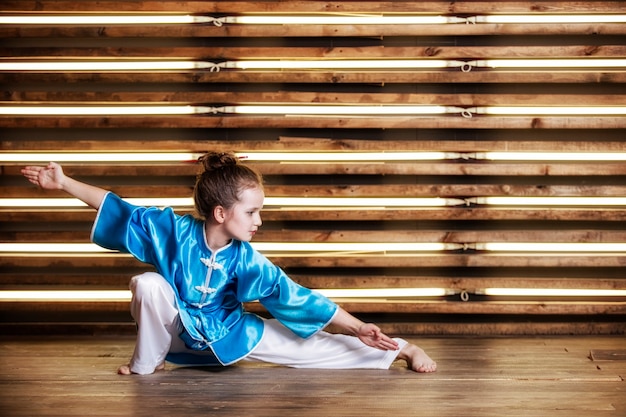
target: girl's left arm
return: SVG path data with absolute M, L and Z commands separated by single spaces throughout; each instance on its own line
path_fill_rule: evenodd
M 357 337 L 365 344 L 372 347 L 383 350 L 398 350 L 399 348 L 398 343 L 383 333 L 379 327 L 372 323 L 366 323 L 353 316 L 349 313 L 340 307 L 338 307 L 338 310 L 331 323 Z
M 249 243 L 245 243 L 243 248 L 248 248 L 246 261 L 238 262 L 237 266 L 244 269 L 240 276 L 248 275 L 250 280 L 239 280 L 239 287 L 237 292 L 239 300 L 243 302 L 258 299 L 274 317 L 300 337 L 307 338 L 328 325 L 332 324 L 357 337 L 366 345 L 383 350 L 399 350 L 398 343 L 383 333 L 379 327 L 371 323 L 365 323 L 353 316 L 320 293 L 304 287 L 294 282 L 279 268 L 258 252 L 249 247 Z

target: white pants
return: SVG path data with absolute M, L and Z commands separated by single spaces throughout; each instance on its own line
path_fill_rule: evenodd
M 264 320 L 264 334 L 259 344 L 244 360 L 264 362 L 299 368 L 358 369 L 388 369 L 400 351 L 383 351 L 365 345 L 356 337 L 339 334 L 333 334 L 322 331 L 307 339 L 298 337 L 276 320 Z M 130 288 L 133 295 L 131 303 L 131 313 L 138 325 L 136 346 L 130 362 L 130 371 L 140 374 L 151 374 L 165 359 L 168 353 L 192 353 L 196 355 L 213 354 L 209 352 L 189 350 L 178 336 L 182 328 L 175 302 L 175 292 L 160 274 L 148 272 L 131 278 Z M 395 339 L 399 344 L 401 349 L 408 343 L 402 339 Z

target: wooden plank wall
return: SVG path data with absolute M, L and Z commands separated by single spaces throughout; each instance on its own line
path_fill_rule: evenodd
M 472 153 L 493 151 L 575 153 L 626 152 L 625 115 L 459 115 L 239 115 L 219 114 L 195 115 L 0 116 L 1 156 L 17 152 L 202 152 L 209 149 L 242 152 L 361 152 L 432 151 L 461 154 L 454 159 L 429 161 L 292 163 L 248 161 L 266 175 L 267 197 L 437 197 L 467 200 L 468 204 L 446 207 L 296 209 L 270 206 L 263 211 L 264 225 L 255 240 L 265 242 L 430 242 L 460 244 L 460 249 L 414 253 L 267 253 L 297 281 L 314 288 L 447 288 L 452 294 L 439 298 L 340 299 L 343 306 L 395 333 L 448 335 L 515 334 L 624 334 L 626 297 L 584 298 L 497 298 L 480 295 L 487 287 L 571 289 L 626 289 L 626 254 L 623 250 L 571 252 L 566 246 L 556 251 L 491 252 L 473 248 L 475 242 L 626 243 L 626 207 L 590 204 L 506 206 L 476 204 L 472 198 L 494 196 L 529 197 L 626 197 L 626 164 L 622 161 L 490 161 L 468 158 Z M 438 105 L 466 108 L 481 106 L 626 106 L 625 67 L 610 68 L 476 69 L 294 70 L 204 70 L 128 72 L 66 71 L 0 71 L 1 105 L 178 104 L 214 107 L 245 104 Z M 332 25 L 104 25 L 0 25 L 0 63 L 32 59 L 59 60 L 77 58 L 120 61 L 133 58 L 189 59 L 216 62 L 247 59 L 310 59 L 318 61 L 357 59 L 432 59 L 455 60 L 558 58 L 562 59 L 626 59 L 625 23 L 489 24 Z M 5 0 L 0 7 L 0 15 L 108 12 L 172 12 L 216 17 L 255 13 L 314 14 L 414 14 L 468 16 L 496 14 L 624 14 L 623 1 L 426 1 L 422 2 L 324 1 L 106 1 Z M 130 276 L 148 268 L 124 256 L 15 253 L 9 250 L 0 257 L 1 289 L 125 289 Z M 131 328 L 127 302 L 2 302 L 1 326 L 5 332 L 46 331 L 122 331 Z M 110 189 L 125 197 L 187 197 L 191 192 L 197 167 L 187 162 L 127 164 L 129 163 L 64 163 L 67 173 Z M 0 242 L 9 244 L 87 242 L 94 213 L 86 209 L 20 208 L 11 205 L 0 208 Z M 64 197 L 31 187 L 19 174 L 21 163 L 2 160 L 1 198 Z

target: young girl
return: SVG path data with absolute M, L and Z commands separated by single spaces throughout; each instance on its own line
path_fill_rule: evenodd
M 319 293 L 300 286 L 266 258 L 252 248 L 249 242 L 262 224 L 260 214 L 264 198 L 261 176 L 231 153 L 208 153 L 199 159 L 205 170 L 198 176 L 194 191 L 196 216 L 175 214 L 171 208 L 162 209 L 133 206 L 108 191 L 78 181 L 65 175 L 60 165 L 51 162 L 47 167 L 29 166 L 21 171 L 28 180 L 44 189 L 61 189 L 99 211 L 90 234 L 92 241 L 103 247 L 129 253 L 139 260 L 154 266 L 159 273 L 149 272 L 132 278 L 130 284 L 132 293 L 131 312 L 138 325 L 136 346 L 129 364 L 119 367 L 119 374 L 149 374 L 164 368 L 164 362 L 199 365 L 229 365 L 241 360 L 262 361 L 291 367 L 348 369 L 361 368 L 388 369 L 396 359 L 403 359 L 415 372 L 435 372 L 436 364 L 422 349 L 401 339 L 391 339 L 374 324 L 362 322 Z M 274 319 L 265 319 L 243 310 L 243 303 L 257 300 L 269 311 Z M 331 323 L 352 335 L 328 333 L 322 330 Z

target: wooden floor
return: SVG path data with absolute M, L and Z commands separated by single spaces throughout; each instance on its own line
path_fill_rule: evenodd
M 0 416 L 11 416 L 226 416 L 448 416 L 461 417 L 484 416 L 560 416 L 575 417 L 626 416 L 626 340 L 622 337 L 462 338 L 423 339 L 418 342 L 438 361 L 440 369 L 436 374 L 424 375 L 408 371 L 399 362 L 388 371 L 356 370 L 342 371 L 289 369 L 267 365 L 243 364 L 221 369 L 167 367 L 165 371 L 146 376 L 117 376 L 115 371 L 131 354 L 134 341 L 132 337 L 19 337 L 0 337 L 0 362 L 2 373 L 0 384 Z

